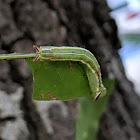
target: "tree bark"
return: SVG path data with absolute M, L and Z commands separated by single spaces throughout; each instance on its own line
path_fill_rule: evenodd
M 32 44 L 39 45 L 50 45 L 59 46 L 63 45 L 80 46 L 84 47 L 91 51 L 96 57 L 101 65 L 103 77 L 106 78 L 111 78 L 115 80 L 115 88 L 112 93 L 106 110 L 100 121 L 100 127 L 97 136 L 98 140 L 140 140 L 140 99 L 134 91 L 132 83 L 126 78 L 121 60 L 118 54 L 118 50 L 121 46 L 117 36 L 117 28 L 114 20 L 110 18 L 109 13 L 110 11 L 105 0 L 50 0 L 0 0 L 0 53 L 21 52 L 33 52 Z M 38 102 L 32 100 L 32 75 L 27 65 L 24 60 L 10 60 L 12 61 L 1 60 L 0 63 L 0 139 L 9 140 L 47 140 L 45 139 L 54 140 L 75 140 L 75 129 L 77 114 L 78 101 L 74 100 L 66 102 L 57 101 L 49 102 Z

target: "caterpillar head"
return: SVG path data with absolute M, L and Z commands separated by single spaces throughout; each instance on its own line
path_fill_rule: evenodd
M 103 95 L 104 97 L 106 93 L 106 89 L 103 85 L 99 87 L 99 91 L 97 92 L 96 93 L 96 97 L 95 95 L 94 100 L 96 100 L 103 97 Z

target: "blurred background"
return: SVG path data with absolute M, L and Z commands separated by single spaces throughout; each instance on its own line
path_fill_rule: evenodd
M 110 12 L 111 17 L 115 19 L 118 29 L 118 36 L 120 39 L 122 46 L 122 47 L 123 48 L 119 49 L 119 53 L 123 62 L 126 74 L 129 80 L 131 80 L 134 84 L 136 92 L 140 95 L 140 74 L 138 74 L 140 69 L 140 0 L 116 0 L 118 1 L 111 0 L 107 0 L 109 6 L 112 10 L 112 12 Z

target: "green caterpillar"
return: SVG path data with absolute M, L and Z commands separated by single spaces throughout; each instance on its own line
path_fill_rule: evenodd
M 33 47 L 36 49 L 37 53 L 37 55 L 33 61 L 35 62 L 36 61 L 39 59 L 45 60 L 58 61 L 78 61 L 84 64 L 86 71 L 89 82 L 89 87 L 90 85 L 91 92 L 93 99 L 93 100 L 97 100 L 98 98 L 103 97 L 106 93 L 106 89 L 103 85 L 102 83 L 101 72 L 100 67 L 96 59 L 93 54 L 89 51 L 83 48 L 75 47 L 64 47 L 66 46 L 61 47 L 47 46 L 41 46 L 39 49 L 38 47 L 34 45 Z

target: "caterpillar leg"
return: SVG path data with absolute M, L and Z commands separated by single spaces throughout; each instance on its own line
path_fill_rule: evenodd
M 39 58 L 39 48 L 35 45 L 33 45 L 34 50 L 35 49 L 38 54 L 37 55 L 33 60 L 33 62 L 36 62 Z

